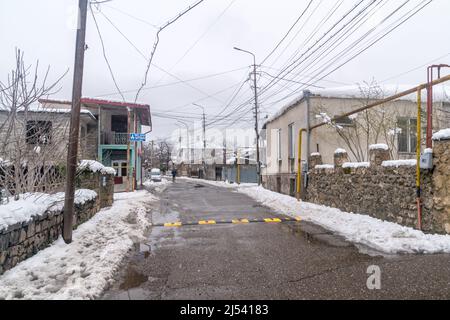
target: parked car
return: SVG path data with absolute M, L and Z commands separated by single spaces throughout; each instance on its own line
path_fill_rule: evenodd
M 161 182 L 162 178 L 161 172 L 160 169 L 156 168 L 152 168 L 150 174 L 150 179 L 153 181 L 157 182 Z

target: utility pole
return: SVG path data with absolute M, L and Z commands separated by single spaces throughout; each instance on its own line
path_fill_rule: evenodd
M 82 88 L 83 73 L 84 61 L 85 42 L 87 11 L 87 0 L 79 0 L 79 14 L 75 53 L 74 72 L 73 84 L 71 113 L 67 162 L 67 168 L 63 222 L 63 238 L 66 243 L 72 243 L 72 227 L 74 207 L 75 187 L 75 178 L 77 166 L 77 159 L 79 136 L 79 130 Z
M 206 163 L 205 159 L 206 145 L 206 119 L 204 107 L 198 104 L 194 103 L 192 104 L 194 105 L 201 108 L 202 110 L 202 118 L 203 136 L 203 145 L 202 158 L 203 166 L 204 178 L 206 178 Z
M 252 55 L 253 57 L 253 81 L 254 89 L 255 111 L 255 122 L 256 144 L 256 157 L 257 167 L 258 185 L 262 184 L 261 183 L 261 165 L 260 161 L 259 140 L 258 115 L 258 98 L 257 87 L 256 74 L 257 76 L 256 69 L 256 58 L 254 54 L 252 52 L 235 47 L 233 49 L 247 53 Z

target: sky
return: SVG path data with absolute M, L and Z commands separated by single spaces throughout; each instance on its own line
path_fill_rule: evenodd
M 248 80 L 254 58 L 249 54 L 232 49 L 237 47 L 253 52 L 256 58 L 261 121 L 292 100 L 306 87 L 299 82 L 327 88 L 375 80 L 379 83 L 415 85 L 426 81 L 426 65 L 432 63 L 450 63 L 450 41 L 446 41 L 450 27 L 450 0 L 434 0 L 410 19 L 345 65 L 338 67 L 360 49 L 364 43 L 382 31 L 412 9 L 425 2 L 421 0 L 343 0 L 337 1 L 315 0 L 205 0 L 161 32 L 160 39 L 149 74 L 147 85 L 138 98 L 138 102 L 151 104 L 153 124 L 152 139 L 168 137 L 177 127 L 177 119 L 186 122 L 189 126 L 200 125 L 202 109 L 192 103 L 203 105 L 209 128 L 252 127 L 252 83 Z M 96 18 L 104 43 L 106 55 L 120 90 L 128 101 L 134 101 L 136 92 L 142 81 L 158 28 L 197 1 L 192 0 L 112 0 L 94 7 L 88 13 L 83 91 L 83 96 L 118 100 L 122 99 L 115 86 L 104 57 L 101 42 L 92 15 Z M 4 82 L 14 65 L 15 47 L 24 50 L 26 64 L 33 65 L 39 60 L 41 75 L 50 65 L 50 81 L 69 71 L 60 83 L 61 90 L 51 98 L 71 100 L 76 28 L 77 0 L 0 0 L 0 80 Z M 335 25 L 348 12 L 355 14 L 367 6 L 354 33 L 337 34 L 320 47 L 336 31 L 346 23 Z M 289 74 L 280 74 L 280 69 L 296 60 L 301 64 Z M 301 17 L 281 44 L 268 59 L 264 59 L 276 46 L 299 17 Z M 362 40 L 361 47 L 350 45 L 358 39 Z M 285 78 L 274 83 L 273 77 Z M 394 15 L 383 20 L 398 7 Z M 319 79 L 336 68 L 333 73 Z M 349 56 L 339 56 L 340 51 Z

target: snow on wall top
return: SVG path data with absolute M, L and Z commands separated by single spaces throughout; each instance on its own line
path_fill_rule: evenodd
M 363 93 L 368 91 L 369 87 L 362 85 L 351 85 L 346 86 L 327 88 L 312 88 L 308 89 L 311 93 L 312 96 L 319 96 L 325 98 L 358 99 L 367 98 L 367 95 Z M 379 99 L 386 98 L 415 87 L 415 85 L 401 85 L 389 84 L 387 85 L 380 85 L 376 87 L 383 93 L 383 97 L 378 97 Z M 443 102 L 450 103 L 450 86 L 435 86 L 433 90 L 434 102 Z M 304 97 L 304 93 L 300 93 L 296 98 L 280 109 L 267 120 L 265 124 L 267 124 L 273 121 L 282 115 L 291 108 L 295 106 L 302 101 Z M 402 97 L 398 100 L 417 102 L 417 96 L 416 93 Z M 426 102 L 426 95 L 422 93 L 422 100 Z M 376 97 L 372 98 L 376 100 Z
M 0 205 L 0 230 L 8 228 L 8 226 L 29 221 L 35 216 L 43 215 L 48 209 L 57 210 L 62 210 L 64 203 L 64 192 L 60 192 L 55 194 L 31 193 L 22 194 L 19 196 L 19 200 L 15 201 L 11 199 L 8 204 Z M 86 189 L 80 189 L 75 192 L 75 204 L 80 205 L 97 197 L 97 193 L 94 191 Z
M 347 163 L 343 163 L 342 167 L 345 168 L 368 168 L 370 167 L 370 163 L 368 162 L 345 162 Z
M 385 144 L 374 144 L 369 146 L 369 150 L 389 150 L 388 146 Z
M 323 164 L 321 165 L 317 165 L 316 164 L 315 169 L 334 169 L 334 165 L 330 164 Z
M 401 166 L 416 166 L 417 164 L 417 160 L 415 159 L 410 159 L 406 160 L 399 160 L 383 161 L 382 164 L 383 167 L 397 167 L 397 168 Z
M 78 167 L 78 170 L 88 170 L 94 172 L 99 172 L 103 174 L 106 174 L 115 175 L 116 172 L 114 168 L 110 167 L 107 167 L 102 164 L 101 163 L 94 160 L 81 160 L 81 161 Z
M 445 140 L 450 139 L 450 128 L 449 128 L 438 131 L 434 135 L 433 133 L 432 139 L 436 141 Z
M 345 150 L 345 149 L 339 148 L 335 150 L 334 154 L 343 154 L 348 152 Z

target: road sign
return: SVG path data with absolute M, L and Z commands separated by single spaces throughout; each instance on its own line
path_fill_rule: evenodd
M 146 135 L 142 133 L 131 133 L 130 141 L 145 141 L 146 139 Z

